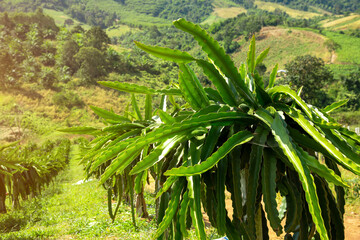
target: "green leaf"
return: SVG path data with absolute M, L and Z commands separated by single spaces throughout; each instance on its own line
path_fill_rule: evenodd
M 172 149 L 178 146 L 181 142 L 186 141 L 184 140 L 191 136 L 189 136 L 188 132 L 184 132 L 183 134 L 174 136 L 173 138 L 169 138 L 167 139 L 153 150 L 152 152 L 141 161 L 138 162 L 132 169 L 129 174 L 132 175 L 136 174 L 151 167 L 152 166 L 163 159 Z
M 179 204 L 182 188 L 183 190 L 184 184 L 184 179 L 179 178 L 175 184 L 173 188 L 173 192 L 172 192 L 170 201 L 166 210 L 163 218 L 155 233 L 153 238 L 157 238 L 161 236 L 171 223 L 173 218 L 175 215 L 177 211 Z
M 305 195 L 313 221 L 320 236 L 322 240 L 327 240 L 328 238 L 327 232 L 321 215 L 321 211 L 319 203 L 313 178 L 310 173 L 310 171 L 307 166 L 299 157 L 295 149 L 292 141 L 287 131 L 285 122 L 280 117 L 279 113 L 275 113 L 275 117 L 274 119 L 270 116 L 263 110 L 257 110 L 255 115 L 271 128 L 273 134 L 281 149 L 293 166 L 298 173 L 304 189 Z
M 360 166 L 346 157 L 331 143 L 329 143 L 328 139 L 324 136 L 314 127 L 312 123 L 307 120 L 299 111 L 293 110 L 292 109 L 286 113 L 303 128 L 309 135 L 327 151 L 329 155 L 333 157 L 337 162 L 345 168 L 355 173 L 356 174 L 360 174 Z
M 247 57 L 247 59 L 248 73 L 253 74 L 255 69 L 255 35 L 253 35 L 251 40 L 250 43 L 249 49 Z
M 277 166 L 276 168 L 277 160 L 269 149 L 264 149 L 264 160 L 261 175 L 262 173 L 262 183 L 263 199 L 265 207 L 265 210 L 271 226 L 274 231 L 278 236 L 282 233 L 282 229 L 281 220 L 279 217 L 279 213 L 277 209 L 276 194 L 276 180 Z
M 186 65 L 184 64 L 180 64 L 180 75 L 179 82 L 180 88 L 185 98 L 192 106 L 195 110 L 199 110 L 201 108 L 207 107 L 209 104 L 209 99 L 208 99 L 204 90 L 200 82 L 193 71 Z
M 210 157 L 214 150 L 218 141 L 221 131 L 222 127 L 220 126 L 212 126 L 205 140 L 205 142 L 202 148 L 201 147 L 201 152 L 200 157 L 201 161 L 203 161 Z
M 234 64 L 229 55 L 227 55 L 222 47 L 220 47 L 219 43 L 212 38 L 207 32 L 197 25 L 194 24 L 183 19 L 180 19 L 173 22 L 173 23 L 177 28 L 189 33 L 193 35 L 195 40 L 197 41 L 202 48 L 208 55 L 208 56 L 225 76 L 230 80 L 235 87 L 239 94 L 249 103 L 253 106 L 257 106 L 257 105 L 253 96 L 247 87 L 242 77 L 237 70 Z
M 276 64 L 271 73 L 269 79 L 269 83 L 267 87 L 268 88 L 273 88 L 275 83 L 277 73 L 278 69 L 278 64 Z
M 152 116 L 152 96 L 149 94 L 146 95 L 145 106 L 145 120 L 151 120 Z
M 285 229 L 286 233 L 292 232 L 296 230 L 296 229 L 299 225 L 301 217 L 303 210 L 303 205 L 301 195 L 297 188 L 292 182 L 287 180 L 283 181 L 285 185 L 288 192 L 286 196 L 286 208 L 287 206 L 286 215 L 286 220 Z
M 117 124 L 107 127 L 103 128 L 102 131 L 105 132 L 121 132 L 131 130 L 133 130 L 137 128 L 145 128 L 145 126 L 141 124 L 137 123 L 125 123 L 121 124 Z
M 209 99 L 210 100 L 212 100 L 217 103 L 224 104 L 225 104 L 225 103 L 218 91 L 212 88 L 204 88 L 205 92 L 206 92 Z
M 247 192 L 246 196 L 247 216 L 248 226 L 250 235 L 255 236 L 256 232 L 255 216 L 258 208 L 256 205 L 256 200 L 257 192 L 259 181 L 261 165 L 262 161 L 263 151 L 265 144 L 269 131 L 264 129 L 261 125 L 256 128 L 254 135 L 255 135 L 253 142 L 256 143 L 251 146 L 251 150 L 249 162 L 248 186 L 252 186 L 247 188 Z
M 172 61 L 178 63 L 187 63 L 192 61 L 195 60 L 189 53 L 162 47 L 152 46 L 146 45 L 136 41 L 134 41 L 137 47 L 154 56 L 161 58 L 165 60 Z
M 138 136 L 134 138 L 129 138 L 114 146 L 106 151 L 100 156 L 96 163 L 97 167 L 101 163 L 114 157 L 120 152 L 121 152 L 117 157 L 105 171 L 101 178 L 100 183 L 103 183 L 118 170 L 120 172 L 128 166 L 141 151 L 146 146 L 150 144 L 164 141 L 177 135 L 181 135 L 194 130 L 201 126 L 205 127 L 218 122 L 222 122 L 225 120 L 241 120 L 244 122 L 249 121 L 253 121 L 253 117 L 246 114 L 234 112 L 220 112 L 218 113 L 211 113 L 206 115 L 202 115 L 198 117 L 191 118 L 180 123 L 176 123 L 172 125 L 164 125 L 143 136 Z
M 170 187 L 175 183 L 178 178 L 177 176 L 171 176 L 169 177 L 168 177 L 162 187 L 158 192 L 159 193 L 157 193 L 155 198 L 157 199 L 158 198 L 164 193 L 169 190 Z
M 201 210 L 200 191 L 200 177 L 198 176 L 189 176 L 191 177 L 187 177 L 188 183 L 188 187 L 190 202 L 189 201 L 190 209 L 190 213 L 197 238 L 201 240 L 206 240 L 205 226 Z
M 71 128 L 59 129 L 58 130 L 58 131 L 66 133 L 79 134 L 88 134 L 92 135 L 98 133 L 98 129 L 91 127 L 69 127 Z
M 335 172 L 319 162 L 315 157 L 311 156 L 305 151 L 299 147 L 295 148 L 297 149 L 298 155 L 302 157 L 302 158 L 306 163 L 312 172 L 316 173 L 317 174 L 321 177 L 334 184 L 337 186 L 349 187 L 347 183 L 342 180 L 340 176 L 338 176 Z
M 309 119 L 312 119 L 312 112 L 305 102 L 299 97 L 295 91 L 291 90 L 289 86 L 277 86 L 268 90 L 268 93 L 274 98 L 277 94 L 281 94 L 279 93 L 285 94 L 292 98 L 302 109 L 305 113 Z
M 262 52 L 260 54 L 256 59 L 255 67 L 258 66 L 260 65 L 258 64 L 261 64 L 268 54 L 270 49 L 271 48 L 268 48 L 266 49 Z
M 325 134 L 326 139 L 330 140 L 333 145 L 344 155 L 355 163 L 360 167 L 360 155 L 355 152 L 359 150 L 360 149 L 354 149 L 356 148 L 350 145 L 346 142 L 346 141 L 337 130 L 327 129 L 321 129 L 323 134 Z
M 143 120 L 140 110 L 138 105 L 134 94 L 132 94 L 131 97 L 131 101 L 133 109 L 135 112 L 138 120 L 141 121 Z
M 187 176 L 197 175 L 207 171 L 213 167 L 234 148 L 239 145 L 243 144 L 251 140 L 253 137 L 252 133 L 245 131 L 240 131 L 231 137 L 214 153 L 205 161 L 190 167 L 183 166 L 178 168 L 174 168 L 165 172 L 164 175 Z
M 196 60 L 197 64 L 202 68 L 205 74 L 214 85 L 218 91 L 220 95 L 225 102 L 231 106 L 238 106 L 238 103 L 234 95 L 229 86 L 224 78 L 220 73 L 214 66 L 214 65 L 206 61 L 200 60 Z
M 227 169 L 227 160 L 226 156 L 223 160 L 218 163 L 218 168 L 216 174 L 216 183 L 217 205 L 216 218 L 217 224 L 217 228 L 219 235 L 221 235 L 225 234 L 226 230 L 226 218 L 227 214 L 225 200 L 225 184 L 227 173 L 226 175 Z
M 179 216 L 180 229 L 184 237 L 187 238 L 188 236 L 188 232 L 186 226 L 188 224 L 186 224 L 188 213 L 187 215 L 189 206 L 190 199 L 188 195 L 188 190 L 184 193 L 183 198 L 183 199 L 180 205 Z
M 176 121 L 173 117 L 162 110 L 160 109 L 158 109 L 157 112 L 159 116 L 163 123 L 168 124 L 172 124 L 176 122 Z
M 0 145 L 0 152 L 7 148 L 17 145 L 20 141 L 20 140 L 7 144 L 3 145 Z
M 98 107 L 92 106 L 89 107 L 94 111 L 95 115 L 96 114 L 100 117 L 106 120 L 111 120 L 115 122 L 130 122 L 130 120 L 129 119 L 122 116 L 118 115 L 114 113 Z
M 106 87 L 108 87 L 119 91 L 131 93 L 148 94 L 156 94 L 156 91 L 147 87 L 134 84 L 127 83 L 123 82 L 113 81 L 99 81 L 98 83 Z
M 179 89 L 172 88 L 172 89 L 170 88 L 168 89 L 164 89 L 156 90 L 156 93 L 161 94 L 170 95 L 168 96 L 178 95 L 182 95 L 181 90 Z
M 356 132 L 351 131 L 346 128 L 340 128 L 336 130 L 338 131 L 343 135 L 344 135 L 349 138 L 356 142 L 359 146 L 360 142 L 360 136 L 355 133 Z
M 95 156 L 94 159 L 97 159 L 92 163 L 91 170 L 92 171 L 93 171 L 101 165 L 107 161 L 117 156 L 119 152 L 120 152 L 126 148 L 131 141 L 134 141 L 132 137 L 137 135 L 141 133 L 141 129 L 137 129 L 123 134 L 117 138 L 104 149 L 104 151 L 100 152 L 99 155 Z M 125 142 L 121 142 L 125 140 L 125 139 L 129 139 Z
M 347 104 L 348 100 L 340 100 L 342 101 L 335 102 L 328 106 L 323 109 L 323 112 L 324 110 L 327 114 L 346 104 Z

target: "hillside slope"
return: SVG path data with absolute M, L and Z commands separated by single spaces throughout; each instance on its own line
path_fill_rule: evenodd
M 319 34 L 310 31 L 293 29 L 278 27 L 263 27 L 257 37 L 257 48 L 259 52 L 257 54 L 269 47 L 271 47 L 270 52 L 264 62 L 268 69 L 269 72 L 277 62 L 279 65 L 279 69 L 284 69 L 285 64 L 299 56 L 308 54 L 323 58 L 326 62 L 330 58 L 330 54 L 324 45 L 326 38 Z M 238 65 L 246 59 L 249 43 L 240 38 L 238 40 L 242 45 L 241 50 L 233 55 L 235 60 Z

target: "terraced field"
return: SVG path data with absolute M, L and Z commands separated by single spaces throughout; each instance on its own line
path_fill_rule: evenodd
M 360 29 L 360 15 L 358 14 L 352 14 L 352 15 L 344 17 L 342 17 L 332 20 L 325 20 L 321 22 L 322 26 L 325 28 L 327 28 L 333 30 L 337 30 L 356 29 Z

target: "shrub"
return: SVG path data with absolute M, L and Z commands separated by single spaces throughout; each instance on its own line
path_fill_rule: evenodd
M 65 107 L 70 109 L 74 107 L 82 108 L 84 105 L 84 103 L 75 92 L 69 91 L 64 91 L 54 94 L 53 99 L 54 104 L 58 106 Z

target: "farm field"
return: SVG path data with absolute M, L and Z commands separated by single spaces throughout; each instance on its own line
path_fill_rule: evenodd
M 356 14 L 351 14 L 351 15 L 344 17 L 340 17 L 334 20 L 328 19 L 329 20 L 324 20 L 320 22 L 324 28 L 330 29 L 333 30 L 338 30 L 355 29 L 359 29 L 360 27 L 360 15 Z
M 17 239 L 112 239 L 126 240 L 139 239 L 143 240 L 147 239 L 156 231 L 156 225 L 154 221 L 148 219 L 136 218 L 136 227 L 133 226 L 130 208 L 127 204 L 122 204 L 116 219 L 113 224 L 108 215 L 106 192 L 96 179 L 91 179 L 84 181 L 85 175 L 83 167 L 79 162 L 78 156 L 79 146 L 73 145 L 71 153 L 71 158 L 69 166 L 46 188 L 42 195 L 38 198 L 24 203 L 23 208 L 17 212 L 11 212 L 7 215 L 0 216 L 0 229 L 7 229 L 0 231 L 0 240 Z M 348 195 L 345 216 L 346 240 L 357 240 L 360 233 L 360 211 L 359 213 L 360 202 L 356 200 L 359 193 L 349 191 Z M 148 211 L 151 217 L 155 214 L 154 201 L 152 196 L 154 189 L 152 184 L 146 186 L 145 199 L 148 205 Z M 360 178 L 345 172 L 345 180 L 358 184 L 353 186 L 359 188 Z M 219 237 L 215 229 L 207 228 L 207 235 L 210 240 Z M 282 239 L 271 231 L 270 234 L 271 239 Z M 189 239 L 196 239 L 195 232 L 191 230 Z M 209 218 L 204 213 L 205 220 Z M 227 214 L 231 217 L 231 211 Z M 113 201 L 114 206 L 117 203 Z
M 296 29 L 277 27 L 263 27 L 259 34 L 257 42 L 258 54 L 270 46 L 270 51 L 267 58 L 265 59 L 264 63 L 268 68 L 268 72 L 278 62 L 280 70 L 284 68 L 285 64 L 299 56 L 310 54 L 321 58 L 325 61 L 329 61 L 331 55 L 329 53 L 324 45 L 325 37 L 319 34 L 309 31 Z M 233 55 L 233 57 L 238 65 L 245 60 L 249 44 L 240 38 L 241 50 Z M 287 53 L 291 50 L 292 54 L 290 55 Z
M 44 13 L 52 17 L 55 21 L 56 25 L 60 26 L 64 26 L 64 24 L 67 19 L 71 19 L 74 23 L 70 28 L 73 26 L 77 25 L 81 25 L 86 31 L 92 27 L 88 25 L 80 22 L 75 19 L 72 18 L 64 13 L 64 12 L 51 9 L 46 9 L 46 8 L 42 11 L 44 11 Z
M 32 6 L 30 0 L 4 0 L 0 5 L 0 135 L 0 240 L 103 239 L 214 240 L 226 235 L 232 240 L 262 238 L 269 233 L 271 240 L 287 239 L 289 235 L 295 239 L 315 239 L 358 240 L 360 236 L 360 136 L 356 128 L 360 127 L 360 31 L 360 4 L 337 0 L 336 9 L 333 2 L 311 3 L 294 0 L 280 4 L 273 0 L 144 0 L 36 0 Z
M 265 2 L 256 0 L 255 3 L 256 6 L 260 9 L 261 9 L 269 11 L 274 11 L 275 9 L 279 9 L 285 12 L 291 16 L 291 17 L 298 18 L 310 18 L 318 16 L 322 15 L 321 14 L 313 12 L 300 11 L 300 10 L 293 9 L 283 5 L 271 2 Z

